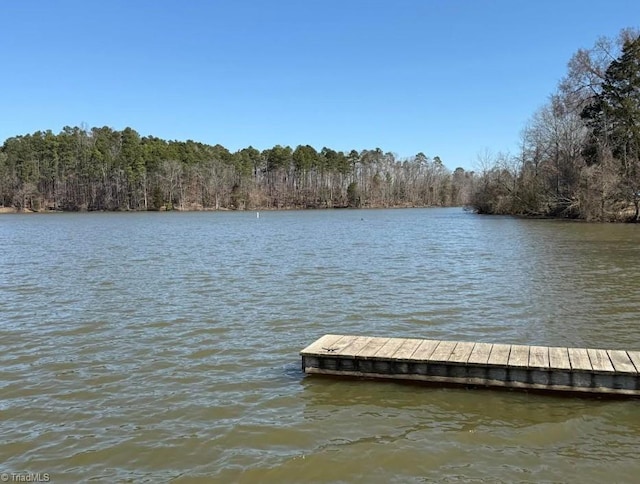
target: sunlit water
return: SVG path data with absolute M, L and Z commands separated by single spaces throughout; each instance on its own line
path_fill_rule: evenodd
M 602 225 L 477 216 L 458 209 L 279 212 L 247 213 L 164 213 L 7 215 L 0 217 L 0 473 L 47 472 L 54 482 L 463 482 L 633 482 L 640 473 L 640 401 L 562 398 L 515 392 L 433 388 L 415 385 L 305 377 L 300 370 L 299 350 L 327 332 L 492 342 L 640 349 L 640 226 Z

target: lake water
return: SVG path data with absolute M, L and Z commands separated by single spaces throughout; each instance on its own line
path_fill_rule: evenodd
M 640 401 L 567 398 L 517 392 L 434 388 L 415 385 L 307 377 L 301 373 L 299 351 L 324 333 L 332 333 L 640 350 L 640 226 L 575 223 L 480 216 L 454 209 L 262 212 L 226 213 L 25 214 L 0 216 L 0 473 L 49 473 L 53 482 L 429 482 L 632 482 L 640 473 Z

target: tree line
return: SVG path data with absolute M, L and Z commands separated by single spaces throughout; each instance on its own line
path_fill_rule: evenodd
M 522 133 L 519 152 L 514 155 L 501 153 L 483 157 L 471 200 L 473 207 L 481 213 L 563 217 L 599 221 L 640 221 L 640 37 L 637 31 L 625 29 L 614 39 L 602 38 L 590 49 L 579 49 L 569 61 L 567 73 L 547 102 L 532 117 Z
M 460 167 L 451 173 L 437 156 L 431 158 L 421 153 L 406 159 L 397 159 L 395 155 L 379 149 L 343 152 L 324 147 L 319 151 L 307 144 L 293 148 L 279 145 L 260 151 L 252 146 L 233 152 L 218 144 L 213 146 L 193 141 L 169 141 L 151 136 L 142 136 L 129 126 L 120 131 L 107 127 L 65 127 L 57 135 L 49 130 L 8 138 L 0 149 L 0 206 L 23 210 L 57 210 L 70 211 L 246 209 L 427 206 L 461 206 L 469 200 L 473 175 Z

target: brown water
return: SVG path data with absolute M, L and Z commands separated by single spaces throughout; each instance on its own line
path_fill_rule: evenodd
M 278 212 L 256 213 L 180 213 L 9 215 L 0 217 L 0 473 L 49 473 L 53 482 L 469 482 L 633 482 L 640 473 L 640 401 L 562 398 L 514 392 L 432 388 L 392 383 L 342 381 L 305 376 L 300 371 L 299 349 L 328 332 L 531 344 L 640 349 L 640 227 L 480 217 L 457 209 Z

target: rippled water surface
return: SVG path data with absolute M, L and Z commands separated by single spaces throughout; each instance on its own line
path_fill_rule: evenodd
M 415 385 L 305 377 L 301 372 L 298 351 L 325 333 L 339 332 L 370 335 L 514 343 L 640 349 L 640 227 L 482 217 L 456 209 L 279 212 L 256 213 L 164 213 L 5 215 L 0 218 L 0 472 L 48 472 L 54 482 L 466 482 L 633 482 L 640 472 L 640 401 L 562 398 L 515 392 L 433 388 Z

